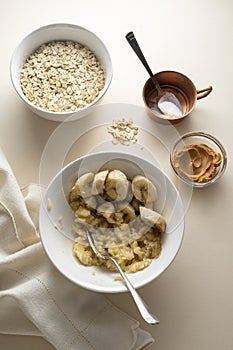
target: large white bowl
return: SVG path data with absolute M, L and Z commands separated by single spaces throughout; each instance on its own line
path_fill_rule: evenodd
M 37 29 L 26 36 L 17 46 L 12 55 L 10 65 L 10 74 L 12 83 L 16 91 L 20 97 L 33 112 L 46 119 L 60 122 L 70 120 L 75 120 L 80 118 L 92 111 L 95 106 L 103 97 L 108 89 L 112 79 L 113 70 L 110 55 L 105 45 L 99 37 L 89 30 L 76 25 L 63 23 L 57 23 L 44 26 Z M 85 107 L 72 112 L 51 112 L 40 108 L 31 103 L 24 94 L 20 85 L 20 73 L 27 58 L 41 45 L 54 40 L 67 41 L 74 41 L 86 46 L 94 53 L 104 69 L 105 75 L 105 85 L 104 87 L 96 99 L 91 103 Z
M 40 208 L 39 223 L 41 239 L 45 250 L 50 259 L 55 266 L 62 274 L 75 283 L 85 288 L 95 291 L 109 293 L 123 292 L 127 290 L 123 282 L 114 280 L 118 273 L 111 272 L 102 267 L 87 267 L 80 264 L 72 253 L 72 245 L 73 237 L 71 231 L 71 226 L 74 221 L 74 215 L 71 210 L 67 201 L 68 194 L 76 178 L 82 174 L 89 171 L 96 172 L 107 163 L 110 169 L 117 168 L 125 172 L 130 179 L 140 172 L 149 178 L 154 183 L 158 190 L 158 211 L 163 213 L 167 222 L 167 228 L 162 240 L 162 251 L 160 257 L 153 260 L 150 266 L 143 270 L 133 274 L 128 274 L 128 277 L 136 288 L 140 287 L 149 283 L 159 276 L 171 264 L 177 253 L 181 245 L 184 231 L 184 212 L 181 198 L 175 187 L 166 175 L 158 168 L 151 163 L 139 157 L 121 152 L 101 152 L 87 155 L 76 160 L 69 164 L 59 172 L 49 184 L 43 196 L 42 203 Z M 50 210 L 47 209 L 48 199 L 51 200 L 52 206 Z M 58 229 L 61 223 L 62 221 L 62 227 Z

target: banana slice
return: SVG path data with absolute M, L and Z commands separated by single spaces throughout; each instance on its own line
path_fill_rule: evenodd
M 127 195 L 125 199 L 126 202 L 130 203 L 134 197 L 132 189 L 131 183 L 129 180 L 129 183 Z
M 113 170 L 111 171 L 110 171 L 107 177 L 105 184 L 105 190 L 108 196 L 113 200 L 121 201 L 125 199 L 128 193 L 129 182 L 125 174 L 119 170 Z
M 107 202 L 107 201 L 102 204 L 98 206 L 97 211 L 103 216 L 107 219 L 115 212 L 115 208 L 113 204 L 111 202 Z
M 153 183 L 148 179 L 144 176 L 140 175 L 138 175 L 133 178 L 132 183 L 132 190 L 135 197 L 137 199 L 142 203 L 145 205 L 152 202 L 156 201 L 157 197 L 157 190 Z
M 152 226 L 156 228 L 160 233 L 164 233 L 166 228 L 166 222 L 164 217 L 160 214 L 148 208 L 141 206 L 140 205 L 139 211 L 140 209 L 140 214 L 141 218 L 145 223 L 150 225 L 152 228 Z
M 89 197 L 88 197 L 83 200 L 86 207 L 90 209 L 96 209 L 97 207 L 97 201 L 95 196 L 91 196 Z
M 105 187 L 105 182 L 108 174 L 108 170 L 104 170 L 95 174 L 94 179 L 92 185 L 92 194 L 94 195 L 98 195 L 96 194 L 102 195 L 104 191 Z
M 136 219 L 136 215 L 134 207 L 130 204 L 126 202 L 122 202 L 118 204 L 117 209 L 122 213 L 124 222 L 127 223 L 128 223 Z
M 122 211 L 124 215 L 123 218 L 124 218 L 124 222 L 128 223 L 131 222 L 136 219 L 136 216 L 135 211 L 132 205 L 128 204 L 129 205 L 122 210 Z
M 78 178 L 74 186 L 77 194 L 83 197 L 84 198 L 90 197 L 92 194 L 92 185 L 94 178 L 94 174 L 90 172 L 83 175 Z

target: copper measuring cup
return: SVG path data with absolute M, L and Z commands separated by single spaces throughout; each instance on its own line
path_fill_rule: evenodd
M 183 116 L 179 118 L 174 118 L 170 121 L 174 121 L 186 117 L 193 110 L 195 106 L 197 101 L 209 95 L 212 90 L 213 90 L 212 86 L 197 90 L 193 83 L 188 77 L 181 73 L 173 71 L 161 71 L 161 72 L 154 74 L 159 83 L 161 88 L 166 91 L 171 92 L 176 96 L 180 103 L 182 107 L 183 111 Z M 164 119 L 164 115 L 162 115 L 151 109 L 155 102 L 157 96 L 157 92 L 153 83 L 150 77 L 146 82 L 143 88 L 143 99 L 145 104 L 151 111 L 156 117 Z M 170 118 L 165 118 L 168 120 Z

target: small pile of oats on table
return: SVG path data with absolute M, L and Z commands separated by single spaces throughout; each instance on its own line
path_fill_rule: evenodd
M 132 119 L 128 119 L 122 118 L 123 119 L 113 120 L 112 124 L 107 127 L 108 133 L 110 133 L 113 137 L 113 143 L 115 144 L 119 143 L 124 144 L 129 146 L 130 142 L 136 143 L 137 141 L 138 127 L 134 124 Z

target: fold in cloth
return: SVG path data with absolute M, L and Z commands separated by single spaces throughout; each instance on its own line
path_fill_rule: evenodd
M 21 191 L 8 163 L 0 149 L 0 334 L 16 334 L 42 336 L 58 350 L 72 350 L 76 349 L 89 350 L 120 350 L 125 349 L 138 350 L 146 348 L 155 341 L 149 333 L 141 329 L 139 323 L 113 305 L 104 295 L 88 291 L 72 283 L 56 270 L 47 257 L 41 244 L 38 229 L 38 217 L 41 195 L 41 188 L 37 185 L 30 185 Z

